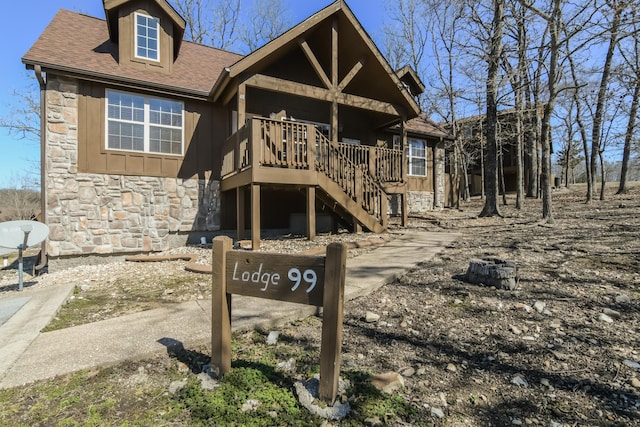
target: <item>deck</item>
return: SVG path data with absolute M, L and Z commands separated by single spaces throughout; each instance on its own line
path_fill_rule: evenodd
M 388 194 L 402 194 L 406 180 L 403 151 L 384 148 L 342 143 L 335 146 L 313 124 L 254 117 L 226 141 L 222 148 L 221 190 L 226 191 L 246 187 L 252 188 L 252 204 L 259 206 L 259 186 L 267 184 L 291 185 L 305 188 L 308 192 L 308 216 L 314 216 L 315 198 L 330 199 L 342 213 L 351 216 L 356 227 L 364 227 L 376 233 L 386 230 Z M 259 244 L 259 235 L 256 241 L 255 234 L 259 232 L 259 214 L 252 206 L 252 239 L 255 249 Z M 314 238 L 315 219 L 309 217 L 309 237 Z M 238 214 L 238 232 L 245 225 Z M 238 209 L 243 208 L 242 201 L 238 197 Z

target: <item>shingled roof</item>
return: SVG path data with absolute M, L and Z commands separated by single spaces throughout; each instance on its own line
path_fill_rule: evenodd
M 146 70 L 141 70 L 118 65 L 118 46 L 110 40 L 106 20 L 64 10 L 60 10 L 35 43 L 21 60 L 29 68 L 39 65 L 45 71 L 55 71 L 75 76 L 116 83 L 132 84 L 141 87 L 180 93 L 197 97 L 207 97 L 222 70 L 244 57 L 237 54 L 189 42 L 183 42 L 180 54 L 174 63 L 171 74 Z
M 417 117 L 407 121 L 406 128 L 408 132 L 445 139 L 453 139 L 452 135 L 442 126 L 429 119 L 423 112 Z

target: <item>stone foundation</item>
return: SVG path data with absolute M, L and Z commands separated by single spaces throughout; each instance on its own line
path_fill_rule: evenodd
M 48 247 L 49 256 L 55 257 L 70 255 L 160 251 L 170 249 L 171 235 L 177 233 L 214 231 L 220 229 L 220 202 L 219 181 L 210 180 L 128 176 L 79 173 L 77 162 L 77 119 L 78 115 L 77 86 L 76 81 L 51 78 L 47 85 L 47 131 L 45 196 L 46 200 L 46 221 L 50 228 Z
M 434 192 L 418 191 L 407 191 L 407 200 L 408 208 L 407 208 L 409 216 L 421 215 L 425 212 L 434 210 Z

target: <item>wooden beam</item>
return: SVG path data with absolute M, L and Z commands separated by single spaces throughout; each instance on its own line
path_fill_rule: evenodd
M 304 186 L 311 185 L 317 185 L 317 179 L 318 173 L 314 171 L 295 169 L 290 168 L 268 167 L 260 166 L 252 170 L 253 175 L 252 182 L 255 183 L 280 184 L 293 185 L 300 185 Z
M 341 93 L 346 87 L 363 67 L 366 62 L 366 58 L 361 58 L 352 68 L 349 72 L 343 79 L 338 86 L 338 89 Z
M 300 44 L 300 46 L 314 69 L 316 73 L 321 80 L 324 86 L 328 89 L 332 87 L 332 84 L 329 78 L 324 71 L 324 70 L 306 41 L 303 40 Z
M 263 75 L 256 75 L 244 81 L 248 86 L 255 87 L 267 90 L 284 93 L 323 101 L 332 102 L 336 101 L 340 104 L 357 108 L 396 116 L 402 114 L 400 108 L 392 104 L 372 99 L 350 94 L 342 93 L 336 93 L 330 90 L 314 86 Z
M 338 62 L 339 58 L 338 51 L 338 21 L 337 16 L 334 16 L 332 20 L 332 27 L 331 38 L 332 46 L 331 75 L 332 87 L 336 88 L 338 85 Z
M 307 188 L 307 208 L 306 206 L 307 214 L 307 233 L 308 239 L 312 241 L 315 240 L 316 234 L 316 216 L 315 207 L 316 189 L 312 185 Z
M 243 83 L 238 86 L 237 97 L 238 120 L 237 127 L 239 130 L 245 124 L 246 118 L 246 84 Z
M 251 230 L 252 250 L 258 250 L 260 247 L 260 213 L 260 185 L 256 184 L 252 184 L 250 187 L 251 195 Z
M 236 237 L 238 241 L 244 239 L 245 223 L 245 206 L 244 187 L 236 187 L 236 221 L 237 235 Z
M 247 169 L 236 174 L 226 177 L 221 181 L 220 186 L 220 191 L 226 191 L 245 186 L 250 184 L 252 179 L 251 169 Z
M 337 89 L 339 76 L 338 71 L 339 52 L 338 49 L 338 21 L 335 15 L 332 20 L 331 39 L 331 77 L 332 87 Z M 335 97 L 339 91 L 336 90 L 332 91 L 331 108 L 331 143 L 337 147 L 339 139 L 339 110 L 338 99 Z

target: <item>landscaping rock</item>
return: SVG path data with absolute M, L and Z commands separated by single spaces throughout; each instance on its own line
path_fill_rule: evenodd
M 386 393 L 391 393 L 399 389 L 404 388 L 404 378 L 399 373 L 393 372 L 389 372 L 377 375 L 376 375 L 369 378 L 369 382 L 377 389 Z
M 365 321 L 368 323 L 373 323 L 377 322 L 380 318 L 380 315 L 376 314 L 372 312 L 367 311 L 365 315 Z
M 351 410 L 348 401 L 342 403 L 341 399 L 336 399 L 333 406 L 329 406 L 316 400 L 319 396 L 319 374 L 308 381 L 297 381 L 294 385 L 300 404 L 315 415 L 328 420 L 341 420 L 345 418 Z M 342 397 L 350 386 L 350 382 L 340 378 L 338 386 L 338 395 Z

